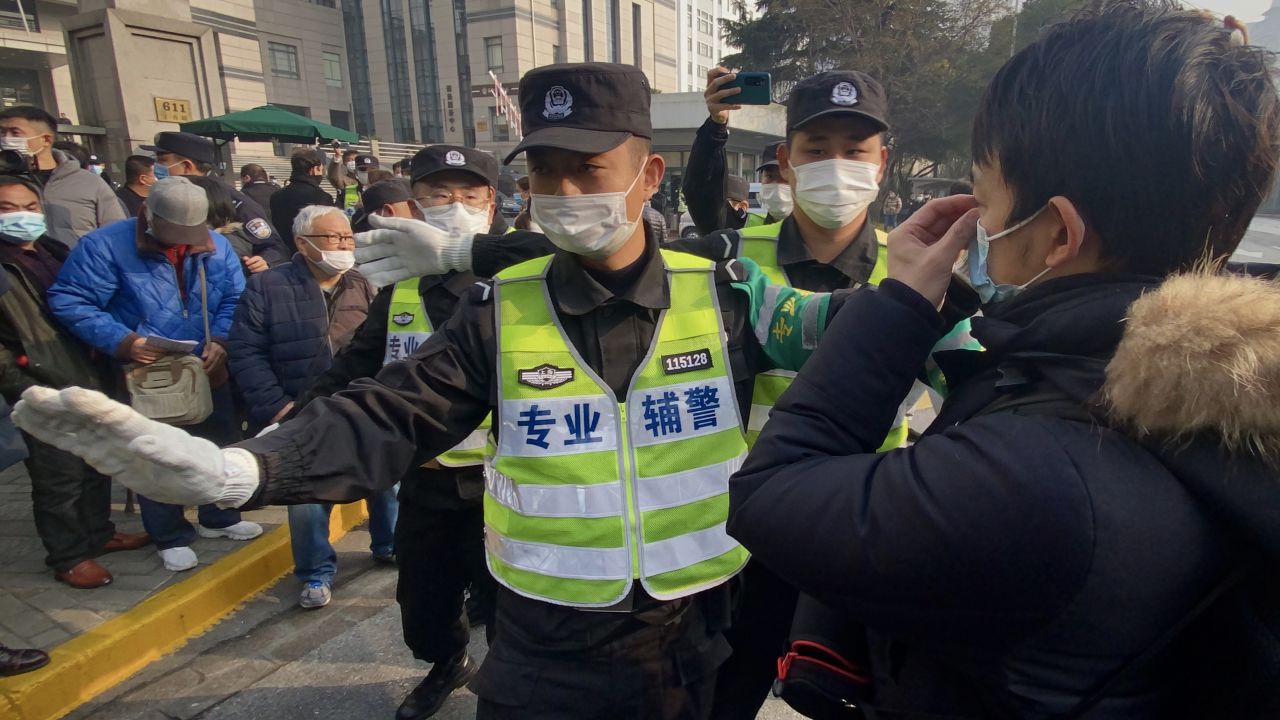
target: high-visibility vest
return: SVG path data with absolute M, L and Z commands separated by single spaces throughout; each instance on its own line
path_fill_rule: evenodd
M 360 196 L 359 187 L 354 183 L 349 182 L 344 188 L 343 193 L 343 209 L 350 217 L 357 207 L 360 203 Z
M 765 224 L 765 216 L 748 212 L 744 224 L 744 229 L 762 226 Z
M 549 300 L 546 283 L 550 257 L 533 260 L 500 272 L 495 284 L 498 337 L 499 435 L 486 462 L 485 531 L 488 566 L 497 581 L 519 594 L 552 603 L 580 607 L 609 607 L 627 597 L 637 579 L 650 596 L 667 601 L 723 584 L 746 564 L 748 552 L 726 533 L 729 477 L 739 468 L 747 451 L 729 367 L 712 261 L 662 249 L 672 306 L 661 314 L 651 345 L 621 402 L 573 348 Z
M 752 259 L 759 267 L 762 273 L 773 283 L 793 287 L 777 258 L 777 244 L 782 222 L 772 224 L 743 229 L 740 233 L 738 256 Z M 772 370 L 757 375 L 753 391 L 752 405 L 747 424 L 747 438 L 750 445 L 754 444 L 768 419 L 770 411 L 784 391 L 789 387 L 797 373 L 784 370 Z M 887 276 L 887 235 L 876 229 L 877 247 L 877 257 L 868 284 L 876 285 Z M 904 417 L 889 433 L 879 451 L 902 447 L 907 437 L 908 427 Z
M 387 340 L 384 358 L 384 365 L 409 357 L 434 331 L 419 292 L 419 279 L 414 278 L 401 281 L 394 286 L 387 316 Z M 465 439 L 451 450 L 434 458 L 442 465 L 449 467 L 479 466 L 483 464 L 487 439 L 491 426 L 491 418 L 487 416 L 480 426 Z

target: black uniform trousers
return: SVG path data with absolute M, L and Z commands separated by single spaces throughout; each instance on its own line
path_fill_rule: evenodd
M 470 624 L 464 608 L 464 595 L 469 587 L 479 612 L 490 616 L 474 619 L 490 628 L 496 584 L 486 567 L 483 544 L 483 509 L 479 501 L 457 506 L 442 507 L 438 504 L 425 504 L 412 494 L 405 494 L 403 482 L 394 541 L 400 566 L 396 600 L 401 608 L 403 637 L 414 657 L 432 663 L 446 662 L 458 656 L 466 649 L 470 636 Z
M 479 697 L 477 720 L 705 720 L 710 714 L 716 671 L 730 651 L 722 633 L 728 618 L 727 593 L 721 588 L 671 602 L 659 603 L 638 592 L 636 602 L 649 605 L 648 609 L 627 613 L 589 611 L 553 605 L 526 598 L 504 588 L 499 590 L 493 644 L 471 688 Z
M 798 598 L 798 591 L 782 581 L 759 562 L 751 559 L 738 579 L 737 605 L 732 624 L 725 634 L 733 653 L 720 669 L 717 681 L 712 716 L 713 720 L 753 720 L 768 696 L 776 675 L 777 661 L 786 652 Z
M 95 471 L 78 457 L 23 433 L 29 454 L 25 462 L 31 479 L 33 512 L 36 529 L 46 549 L 46 564 L 58 572 L 67 570 L 84 560 L 97 556 L 116 530 L 110 519 L 111 483 L 109 478 Z

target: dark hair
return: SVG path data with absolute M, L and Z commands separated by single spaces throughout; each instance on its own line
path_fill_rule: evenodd
M 240 177 L 249 177 L 251 181 L 265 181 L 268 179 L 265 170 L 261 165 L 250 163 L 242 166 L 240 173 Z
M 391 173 L 398 173 L 402 163 L 402 161 L 397 161 L 392 164 L 391 169 Z
M 359 154 L 357 150 L 350 148 L 348 148 L 343 151 L 342 156 L 344 162 L 348 159 L 356 156 Z
M 77 143 L 70 141 L 63 140 L 54 143 L 52 147 L 69 155 L 77 161 L 82 169 L 87 169 L 89 164 L 89 154 L 85 148 Z
M 980 104 L 972 134 L 974 163 L 988 167 L 996 163 L 1014 201 L 1006 226 L 1032 216 L 1054 195 L 1069 198 L 1101 241 L 1102 259 L 1112 270 L 1159 275 L 1190 268 L 1203 258 L 1223 259 L 1234 251 L 1270 186 L 1277 164 L 1277 124 L 1280 108 L 1272 78 L 1271 54 L 1261 48 L 1231 45 L 1229 30 L 1200 12 L 1182 10 L 1170 0 L 1105 0 L 1055 27 L 1008 61 L 993 78 Z
M 307 175 L 311 169 L 318 166 L 323 166 L 324 162 L 322 154 L 318 151 L 307 148 L 301 148 L 294 151 L 291 157 L 291 170 L 293 175 Z
M 38 122 L 45 125 L 56 138 L 58 121 L 55 117 L 43 109 L 32 106 L 15 106 L 0 110 L 0 120 L 21 119 L 33 122 Z
M 205 190 L 208 200 L 208 208 L 207 223 L 211 228 L 216 229 L 223 227 L 235 221 L 236 217 L 235 205 L 229 190 L 222 180 L 213 177 L 199 176 L 191 176 L 186 179 Z
M 516 180 L 516 184 L 519 189 L 525 191 L 529 191 L 530 185 L 529 181 L 528 176 L 522 176 Z
M 154 167 L 155 159 L 149 156 L 137 155 L 131 155 L 126 159 L 125 168 L 125 176 L 126 184 L 135 182 L 141 177 L 146 174 Z

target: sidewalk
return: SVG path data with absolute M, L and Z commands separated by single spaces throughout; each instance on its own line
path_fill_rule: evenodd
M 98 561 L 115 576 L 112 584 L 96 590 L 77 590 L 55 580 L 43 561 L 45 552 L 34 526 L 30 495 L 30 480 L 24 466 L 20 463 L 0 474 L 0 644 L 12 647 L 31 647 L 48 650 L 117 616 L 165 588 L 191 577 L 231 552 L 245 546 L 244 542 L 198 538 L 192 546 L 198 556 L 200 565 L 192 571 L 176 573 L 165 570 L 154 547 L 103 556 Z M 125 490 L 117 483 L 113 492 L 113 520 L 122 532 L 143 532 L 139 514 L 124 514 Z M 262 524 L 266 532 L 287 520 L 284 508 L 270 508 L 246 513 L 244 518 Z M 187 514 L 194 524 L 194 511 Z

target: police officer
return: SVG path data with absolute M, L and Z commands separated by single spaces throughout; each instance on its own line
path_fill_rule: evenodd
M 760 201 L 769 214 L 763 217 L 746 212 L 741 203 L 747 201 L 747 191 L 738 189 L 737 177 L 728 175 L 725 147 L 729 136 L 728 124 L 731 111 L 742 107 L 732 104 L 732 96 L 741 92 L 738 88 L 721 89 L 723 85 L 737 77 L 722 66 L 708 72 L 708 84 L 704 94 L 709 116 L 696 132 L 681 187 L 691 218 L 701 233 L 708 234 L 720 229 L 735 229 L 779 222 L 790 214 L 790 190 L 778 169 L 777 150 L 785 141 L 768 144 L 762 151 L 762 163 L 755 169 L 761 186 Z
M 190 133 L 166 131 L 156 134 L 153 145 L 141 145 L 140 149 L 156 153 L 156 160 L 153 169 L 156 180 L 173 175 L 192 175 L 205 176 L 213 174 L 217 157 L 217 150 L 212 140 Z M 287 262 L 292 255 L 267 219 L 265 211 L 251 198 L 228 184 L 236 212 L 236 220 L 243 224 L 244 229 L 261 244 L 258 256 L 272 266 Z
M 868 208 L 877 195 L 889 153 L 882 136 L 888 129 L 886 95 L 881 85 L 868 75 L 854 71 L 821 72 L 796 84 L 787 101 L 787 139 L 776 148 L 775 166 L 762 165 L 762 171 L 780 178 L 796 200 L 791 214 L 781 222 L 718 232 L 690 243 L 675 242 L 674 247 L 704 254 L 709 247 L 722 251 L 725 257 L 750 257 L 773 282 L 820 293 L 878 283 L 887 275 L 886 236 L 868 221 Z M 735 652 L 722 669 L 716 695 L 716 719 L 755 718 L 773 680 L 776 659 L 784 650 L 797 595 L 760 564 L 752 562 L 743 575 L 743 590 L 733 628 L 727 633 Z M 773 405 L 790 384 L 794 374 L 775 370 L 758 376 L 748 423 L 748 441 L 754 443 Z M 899 419 L 881 449 L 900 447 L 906 440 L 905 414 L 927 388 L 919 383 L 900 408 Z M 966 320 L 944 339 L 934 351 L 973 347 Z M 941 389 L 942 378 L 935 365 L 927 379 Z
M 391 485 L 406 472 L 462 443 L 494 411 L 484 500 L 487 564 L 499 584 L 492 649 L 471 687 L 480 696 L 478 718 L 702 718 L 708 714 L 715 670 L 729 652 L 721 634 L 728 620 L 727 582 L 747 561 L 742 548 L 725 533 L 728 479 L 747 452 L 742 425 L 755 374 L 776 365 L 798 368 L 845 296 L 810 294 L 770 285 L 750 262 L 719 262 L 662 249 L 640 220 L 643 203 L 659 187 L 665 163 L 650 147 L 649 86 L 641 70 L 617 64 L 572 64 L 539 67 L 521 80 L 520 101 L 526 136 L 513 153 L 528 153 L 534 217 L 558 251 L 510 268 L 467 292 L 455 313 L 409 357 L 329 398 L 317 399 L 275 432 L 221 451 L 87 390 L 32 392 L 19 414 L 28 430 L 69 447 L 143 492 L 168 501 L 210 499 L 227 506 L 353 500 Z M 388 229 L 372 239 L 390 250 L 415 246 L 411 233 Z
M 410 471 L 400 485 L 396 545 L 400 569 L 397 593 L 405 642 L 418 660 L 433 663 L 430 673 L 406 698 L 396 714 L 399 720 L 420 720 L 436 713 L 452 691 L 470 680 L 478 666 L 466 653 L 471 624 L 490 624 L 496 585 L 485 564 L 482 513 L 484 445 L 489 426 L 487 421 L 457 447 Z M 454 314 L 455 308 L 480 280 L 472 272 L 462 271 L 405 280 L 383 289 L 370 304 L 368 319 L 303 401 L 334 394 L 356 379 L 375 376 L 383 365 L 409 356 Z M 366 211 L 419 216 L 445 230 L 502 232 L 506 228 L 496 204 L 497 160 L 480 150 L 435 144 L 418 152 L 409 163 L 414 191 L 401 179 L 374 184 L 365 190 Z M 477 617 L 463 611 L 468 586 Z

